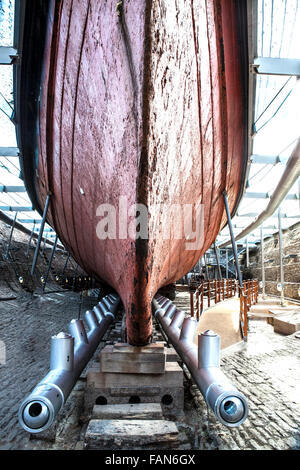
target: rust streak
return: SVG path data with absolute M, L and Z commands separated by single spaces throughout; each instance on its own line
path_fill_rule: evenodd
M 85 40 L 86 32 L 87 25 L 90 8 L 90 0 L 89 0 L 87 10 L 83 31 L 82 40 L 80 50 L 78 71 L 77 72 L 75 92 L 74 107 L 74 111 L 72 129 L 71 159 L 71 180 L 70 184 L 71 202 L 71 213 L 74 230 L 74 233 L 77 250 L 77 254 L 80 260 L 81 267 L 83 267 L 87 272 L 87 268 L 81 257 L 80 251 L 78 243 L 77 233 L 74 212 L 74 202 L 73 198 L 74 194 L 73 186 L 74 180 L 73 181 L 74 162 L 74 147 L 75 131 L 76 113 L 77 109 L 78 89 L 79 80 L 81 69 L 82 54 Z

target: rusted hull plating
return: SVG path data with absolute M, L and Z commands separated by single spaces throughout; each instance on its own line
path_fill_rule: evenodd
M 234 0 L 179 1 L 167 0 L 148 0 L 124 1 L 120 11 L 116 10 L 116 1 L 80 0 L 52 1 L 48 25 L 39 114 L 39 124 L 37 192 L 42 208 L 48 192 L 52 193 L 48 220 L 76 261 L 91 275 L 111 285 L 120 295 L 126 310 L 128 343 L 141 346 L 152 340 L 151 301 L 158 289 L 180 278 L 192 268 L 203 253 L 210 247 L 226 220 L 222 192 L 226 189 L 231 212 L 236 205 L 244 178 L 246 117 L 236 5 Z M 149 208 L 159 204 L 204 204 L 203 234 L 201 246 L 191 250 L 186 249 L 187 235 L 178 240 L 171 234 L 170 239 L 163 239 L 162 231 L 170 222 L 170 217 L 158 208 L 149 218 L 149 238 L 134 240 L 127 234 L 122 238 L 119 218 L 125 214 L 119 202 L 126 197 L 127 208 L 139 202 Z M 96 231 L 98 221 L 97 206 L 110 203 L 116 210 L 116 239 L 99 240 Z

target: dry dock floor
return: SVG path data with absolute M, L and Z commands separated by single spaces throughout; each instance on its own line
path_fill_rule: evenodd
M 295 335 L 285 336 L 274 332 L 273 326 L 263 319 L 253 318 L 249 322 L 249 339 L 246 347 L 242 351 L 228 353 L 222 357 L 221 363 L 224 371 L 232 381 L 248 397 L 249 407 L 249 417 L 241 427 L 232 429 L 225 427 L 216 421 L 212 412 L 208 412 L 203 398 L 195 385 L 189 380 L 185 380 L 185 420 L 181 424 L 190 438 L 191 449 L 219 450 L 300 449 L 300 379 L 299 375 L 300 355 L 300 339 Z M 51 335 L 65 329 L 67 323 L 78 315 L 79 294 L 68 292 L 33 297 L 20 291 L 12 301 L 4 301 L 0 303 L 0 338 L 2 349 L 2 362 L 0 369 L 0 449 L 71 449 L 80 448 L 84 423 L 81 415 L 85 382 L 84 373 L 68 400 L 57 429 L 56 441 L 30 439 L 29 435 L 19 427 L 17 418 L 18 408 L 23 399 L 48 371 L 50 342 Z M 218 330 L 213 308 L 203 314 L 201 330 L 209 328 Z M 189 307 L 189 297 L 187 293 L 179 292 L 174 302 L 188 313 Z M 111 341 L 119 341 L 119 328 L 113 328 L 105 337 Z M 231 302 L 223 302 L 221 315 L 229 315 L 231 310 Z M 88 309 L 96 300 L 86 298 L 82 311 Z

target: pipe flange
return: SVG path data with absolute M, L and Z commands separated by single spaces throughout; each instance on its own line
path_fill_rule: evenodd
M 23 429 L 31 433 L 39 433 L 49 428 L 53 422 L 56 416 L 62 408 L 65 401 L 63 393 L 61 389 L 56 384 L 50 383 L 48 384 L 40 384 L 42 390 L 44 387 L 45 392 L 54 391 L 56 397 L 60 399 L 60 406 L 56 409 L 51 400 L 50 400 L 43 394 L 43 390 L 38 394 L 33 393 L 24 400 L 19 409 L 18 416 L 19 422 Z
M 39 433 L 49 428 L 53 422 L 55 417 L 55 411 L 53 406 L 50 400 L 45 397 L 37 395 L 38 396 L 30 397 L 30 396 L 24 401 L 19 409 L 18 418 L 20 424 L 25 431 L 35 434 L 35 433 Z
M 248 406 L 247 401 L 244 395 L 237 391 L 227 392 L 219 396 L 215 404 L 214 411 L 215 414 L 220 421 L 222 423 L 228 427 L 236 427 L 241 425 L 246 419 L 248 415 Z

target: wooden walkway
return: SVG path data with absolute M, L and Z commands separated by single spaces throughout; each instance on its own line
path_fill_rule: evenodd
M 221 350 L 241 341 L 242 339 L 239 326 L 240 304 L 240 299 L 236 296 L 218 303 L 207 309 L 207 300 L 205 299 L 204 310 L 201 316 L 198 324 L 197 333 L 199 334 L 204 331 L 209 329 L 214 331 L 220 335 L 221 339 Z M 186 313 L 190 314 L 190 299 L 189 292 L 177 292 L 174 303 L 178 308 Z M 195 341 L 197 344 L 197 335 L 195 335 Z

